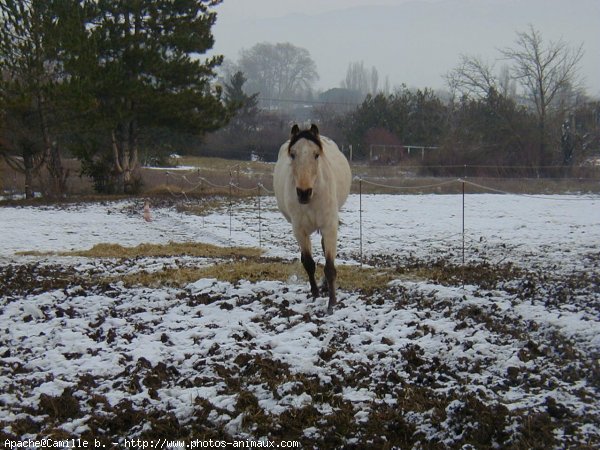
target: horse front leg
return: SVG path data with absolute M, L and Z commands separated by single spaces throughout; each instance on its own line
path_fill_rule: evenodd
M 301 249 L 301 261 L 308 276 L 313 298 L 317 298 L 319 295 L 317 284 L 315 279 L 316 265 L 312 256 L 312 247 L 309 235 L 300 231 L 295 231 L 296 237 Z
M 328 314 L 332 314 L 333 308 L 337 302 L 336 293 L 336 285 L 337 271 L 335 267 L 335 263 L 337 242 L 337 229 L 334 228 L 323 233 L 322 240 L 322 244 L 325 256 L 325 266 L 324 270 L 325 278 L 329 294 L 329 301 L 327 310 Z
M 310 252 L 304 252 L 304 250 L 301 254 L 301 260 L 305 270 L 308 276 L 311 289 L 311 294 L 315 299 L 319 296 L 319 292 L 315 278 L 316 266 L 313 258 Z

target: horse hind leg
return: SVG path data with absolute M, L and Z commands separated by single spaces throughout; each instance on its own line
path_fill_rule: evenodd
M 325 273 L 325 278 L 329 292 L 329 299 L 327 313 L 332 314 L 333 312 L 333 308 L 337 302 L 336 295 L 336 285 L 337 271 L 334 264 L 334 259 L 326 257 L 326 262 L 324 271 Z
M 321 285 L 320 286 L 321 295 L 325 296 L 329 294 L 329 291 L 327 278 L 324 274 L 320 281 Z M 324 256 L 326 254 L 325 247 L 325 245 L 323 237 L 321 239 L 321 245 L 323 252 Z
M 334 263 L 336 255 L 337 230 L 333 230 L 326 234 L 324 234 L 322 238 L 322 245 L 326 261 L 324 270 L 325 282 L 329 295 L 329 301 L 327 310 L 328 314 L 332 314 L 333 308 L 337 302 L 336 293 L 336 285 L 337 271 Z

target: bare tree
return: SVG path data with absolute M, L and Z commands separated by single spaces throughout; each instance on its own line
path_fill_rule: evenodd
M 375 66 L 373 66 L 370 71 L 366 68 L 363 61 L 357 61 L 349 63 L 346 73 L 346 77 L 341 83 L 342 88 L 358 92 L 362 95 L 365 96 L 370 93 L 374 96 L 379 92 L 379 74 Z
M 479 57 L 461 55 L 460 64 L 446 75 L 447 82 L 450 88 L 453 93 L 457 92 L 464 95 L 481 99 L 486 97 L 492 89 L 498 91 L 498 81 L 494 73 L 494 66 L 484 61 Z
M 383 88 L 382 91 L 385 96 L 391 95 L 390 94 L 390 90 L 391 92 L 389 77 L 390 76 L 386 75 Z
M 379 88 L 378 90 L 379 77 L 377 69 L 373 66 L 371 70 L 370 81 L 370 91 L 374 96 L 378 92 Z
M 299 98 L 308 95 L 314 82 L 318 79 L 318 75 L 315 64 L 307 50 L 288 43 L 260 43 L 247 50 L 242 50 L 238 64 L 239 68 L 247 78 L 247 88 L 251 92 L 260 92 L 260 99 L 288 100 Z
M 500 70 L 498 80 L 499 93 L 505 97 L 508 98 L 516 99 L 516 81 L 512 78 L 509 65 L 503 65 Z
M 539 154 L 539 166 L 545 166 L 550 164 L 552 159 L 547 148 L 547 123 L 549 114 L 560 93 L 570 89 L 578 84 L 578 66 L 583 56 L 583 43 L 578 47 L 571 47 L 561 39 L 555 42 L 551 41 L 546 44 L 539 32 L 531 24 L 528 31 L 518 33 L 514 48 L 508 48 L 501 50 L 503 56 L 514 64 L 512 75 L 519 81 L 535 108 L 538 120 Z

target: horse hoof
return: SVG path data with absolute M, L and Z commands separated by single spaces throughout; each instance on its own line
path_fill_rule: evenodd
M 327 309 L 327 313 L 328 315 L 332 315 L 333 313 L 334 305 L 335 307 L 336 303 L 329 302 L 328 305 Z
M 311 289 L 311 294 L 313 298 L 313 299 L 317 299 L 319 296 L 319 292 L 318 288 L 314 288 L 316 289 Z
M 320 284 L 320 290 L 323 295 L 329 294 L 329 289 L 327 280 L 324 276 Z

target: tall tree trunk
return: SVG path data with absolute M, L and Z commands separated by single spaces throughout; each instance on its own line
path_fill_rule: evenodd
M 118 176 L 118 180 L 121 181 L 124 177 L 125 167 L 125 163 L 123 157 L 124 148 L 123 147 L 122 133 L 120 130 L 120 125 L 118 125 L 116 130 L 112 130 L 111 135 L 112 139 L 112 143 L 114 163 L 114 171 Z M 123 183 L 119 182 L 119 187 L 117 188 L 121 191 Z
M 119 175 L 122 181 L 122 188 L 125 193 L 133 192 L 136 179 L 136 174 L 138 167 L 137 129 L 135 120 L 133 119 L 118 125 L 117 130 L 112 130 L 112 143 L 115 166 L 115 170 Z
M 33 155 L 29 153 L 23 154 L 23 170 L 25 178 L 25 198 L 28 199 L 34 198 L 33 187 L 33 176 L 34 166 Z
M 133 119 L 129 122 L 128 133 L 128 170 L 125 174 L 124 185 L 126 192 L 132 192 L 135 188 L 135 184 L 137 175 L 138 163 L 137 127 L 135 119 Z
M 21 148 L 22 161 L 19 160 L 10 156 L 4 155 L 4 158 L 7 164 L 14 170 L 24 174 L 25 180 L 25 195 L 26 199 L 34 198 L 33 185 L 33 180 L 35 175 L 44 163 L 45 161 L 45 153 L 36 153 L 26 146 Z
M 45 108 L 45 101 L 42 93 L 38 93 L 38 110 L 43 138 L 44 146 L 45 158 L 47 165 L 48 172 L 50 176 L 50 195 L 54 197 L 64 197 L 66 190 L 66 180 L 70 171 L 64 169 L 58 144 L 52 141 L 49 130 Z

